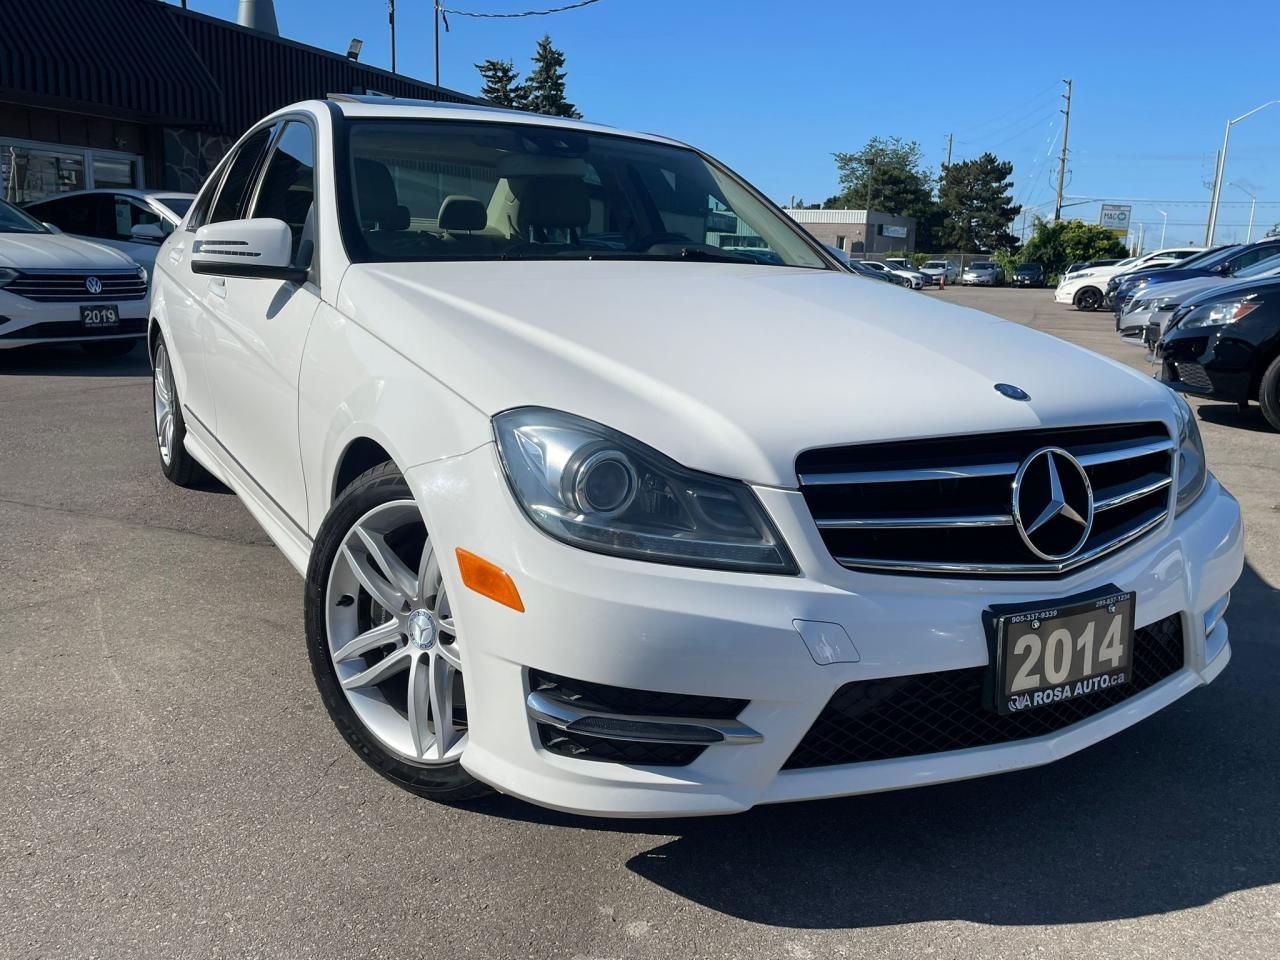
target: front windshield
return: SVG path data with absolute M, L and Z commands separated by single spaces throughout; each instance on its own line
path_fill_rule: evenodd
M 1234 253 L 1242 249 L 1244 245 L 1231 245 L 1211 248 L 1202 251 L 1172 265 L 1167 265 L 1162 269 L 1201 269 L 1214 266 L 1228 258 Z
M 343 236 L 353 260 L 382 262 L 403 261 L 527 259 L 646 259 L 722 261 L 765 266 L 831 267 L 791 223 L 759 199 L 737 179 L 689 149 L 623 137 L 512 123 L 423 120 L 352 120 L 346 164 L 353 188 L 342 212 Z
M 23 211 L 4 200 L 0 200 L 0 233 L 47 233 L 48 231 L 43 224 Z
M 178 219 L 184 217 L 194 198 L 183 196 L 161 196 L 154 199 L 175 214 Z
M 1237 279 L 1244 279 L 1266 275 L 1280 268 L 1280 253 L 1276 253 L 1236 272 L 1233 276 Z

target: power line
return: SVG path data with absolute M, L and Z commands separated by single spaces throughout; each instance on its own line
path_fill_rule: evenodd
M 578 0 L 578 2 L 547 9 L 508 13 L 490 12 L 477 12 L 452 9 L 447 9 L 437 2 L 437 8 L 441 14 L 482 19 L 509 19 L 549 15 L 585 7 L 601 1 L 599 0 Z

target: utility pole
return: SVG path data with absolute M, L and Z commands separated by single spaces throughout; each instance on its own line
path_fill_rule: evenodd
M 1055 207 L 1054 222 L 1061 221 L 1061 212 L 1063 204 L 1063 195 L 1068 146 L 1068 139 L 1072 90 L 1072 79 L 1067 79 L 1063 81 L 1066 85 L 1065 101 L 1066 105 L 1063 111 L 1065 117 Z
M 395 0 L 388 0 L 389 4 L 389 18 L 390 30 L 391 52 L 391 72 L 396 73 L 396 34 L 395 11 Z
M 952 152 L 954 133 L 949 133 L 947 137 L 948 142 L 946 163 L 943 170 L 951 165 L 952 157 Z
M 440 7 L 439 0 L 435 0 L 433 4 L 434 12 L 434 49 L 435 71 L 435 85 L 440 86 Z

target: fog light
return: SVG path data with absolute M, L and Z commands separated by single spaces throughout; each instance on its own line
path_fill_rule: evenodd
M 1221 653 L 1226 641 L 1225 630 L 1215 637 L 1213 635 L 1218 626 L 1222 624 L 1223 618 L 1230 602 L 1230 593 L 1228 592 L 1209 608 L 1204 615 L 1204 622 L 1206 642 L 1205 658 L 1207 663 L 1212 661 Z

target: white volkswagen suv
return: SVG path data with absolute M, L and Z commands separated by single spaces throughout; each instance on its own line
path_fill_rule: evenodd
M 1207 470 L 1195 419 L 1184 402 L 1155 380 L 1019 325 L 853 278 L 775 207 L 715 160 L 674 140 L 511 111 L 369 98 L 300 103 L 261 122 L 230 151 L 158 258 L 151 330 L 156 430 L 164 473 L 184 485 L 207 471 L 232 487 L 305 579 L 306 644 L 319 691 L 341 735 L 377 772 L 420 795 L 457 801 L 491 787 L 550 807 L 601 815 L 722 814 L 765 803 L 921 785 L 1044 764 L 1121 731 L 1215 677 L 1230 658 L 1223 612 L 1243 563 L 1239 506 Z M 723 250 L 750 234 L 778 263 Z

